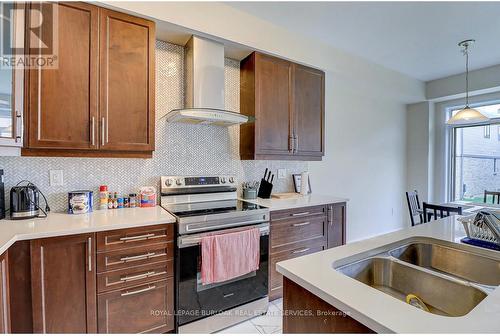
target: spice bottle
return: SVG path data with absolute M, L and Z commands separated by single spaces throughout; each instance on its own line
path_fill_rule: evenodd
M 117 192 L 114 193 L 113 202 L 113 208 L 116 209 L 118 208 L 118 196 Z
M 135 193 L 131 193 L 130 195 L 129 193 L 129 206 L 130 208 L 134 208 L 137 207 L 137 195 Z
M 118 197 L 117 200 L 117 208 L 123 208 L 124 206 L 124 198 L 122 197 Z
M 100 210 L 104 210 L 108 209 L 108 198 L 109 200 L 108 187 L 105 185 L 101 185 L 99 190 L 99 208 Z

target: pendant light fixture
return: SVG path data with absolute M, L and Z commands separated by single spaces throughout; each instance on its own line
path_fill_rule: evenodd
M 460 125 L 467 124 L 484 122 L 490 119 L 477 110 L 469 107 L 469 58 L 468 60 L 469 52 L 469 47 L 476 41 L 473 39 L 469 39 L 462 41 L 457 45 L 462 48 L 462 52 L 466 59 L 466 101 L 465 107 L 449 119 L 447 122 L 448 125 Z

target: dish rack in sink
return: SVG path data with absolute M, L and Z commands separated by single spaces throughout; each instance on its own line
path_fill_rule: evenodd
M 500 215 L 496 213 L 492 213 L 484 211 L 480 211 L 475 215 L 459 218 L 459 220 L 464 226 L 467 236 L 468 237 L 461 240 L 466 243 L 482 247 L 498 250 L 500 251 Z

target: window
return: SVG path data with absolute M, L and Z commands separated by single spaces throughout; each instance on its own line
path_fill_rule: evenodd
M 484 138 L 489 139 L 491 136 L 491 130 L 490 125 L 486 125 L 488 126 L 484 126 Z
M 460 200 L 476 202 L 483 202 L 484 194 L 485 190 L 495 191 L 500 190 L 500 147 L 500 124 L 498 125 L 481 125 L 462 127 L 457 127 L 453 129 L 453 148 L 452 152 L 453 158 L 452 172 L 453 196 L 455 200 Z M 474 107 L 483 113 L 488 116 L 496 119 L 491 119 L 492 124 L 499 123 L 498 112 L 500 108 L 500 104 L 491 104 L 489 105 Z M 495 127 L 497 131 L 497 139 L 491 142 L 491 127 Z M 451 112 L 458 113 L 458 109 Z

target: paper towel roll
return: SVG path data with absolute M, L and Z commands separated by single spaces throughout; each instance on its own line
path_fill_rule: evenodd
M 301 183 L 300 194 L 303 195 L 307 195 L 309 190 L 309 173 L 307 172 L 302 172 L 301 175 Z

